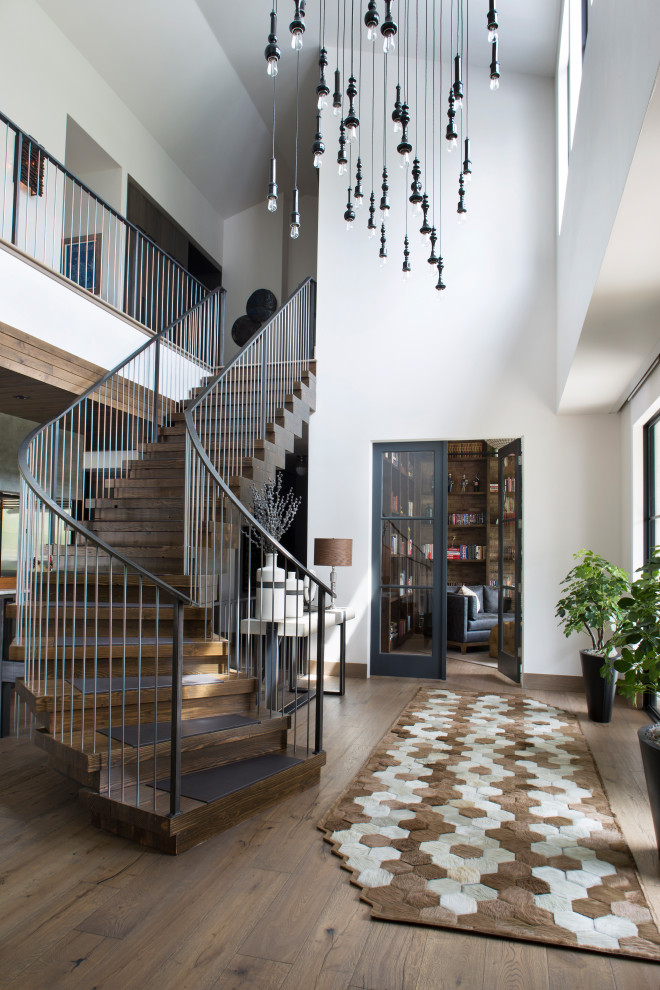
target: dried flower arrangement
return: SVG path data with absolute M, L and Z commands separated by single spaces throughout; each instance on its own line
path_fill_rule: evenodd
M 268 480 L 260 487 L 252 484 L 251 488 L 252 498 L 252 513 L 254 517 L 271 535 L 275 541 L 279 542 L 284 534 L 290 527 L 301 503 L 301 497 L 295 496 L 292 490 L 282 493 L 282 473 L 277 471 L 275 480 Z M 272 543 L 264 538 L 261 533 L 251 531 L 250 535 L 253 542 L 263 550 L 268 552 L 272 550 Z

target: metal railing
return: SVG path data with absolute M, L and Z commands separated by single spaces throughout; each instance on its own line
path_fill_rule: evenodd
M 116 509 L 121 507 L 121 483 L 128 465 L 140 460 L 187 400 L 215 370 L 217 311 L 224 323 L 224 290 L 216 290 L 108 373 L 61 414 L 33 431 L 20 447 L 21 503 L 17 584 L 17 642 L 25 647 L 25 684 L 37 697 L 38 717 L 46 721 L 50 734 L 62 743 L 85 752 L 105 794 L 125 802 L 175 814 L 179 809 L 184 606 L 189 602 L 182 576 L 177 588 L 104 540 L 84 522 L 97 500 L 111 493 Z M 140 744 L 141 717 L 160 723 L 164 705 L 169 706 L 171 739 L 154 732 L 150 756 Z M 163 775 L 163 762 L 171 766 L 171 789 L 169 797 L 155 786 Z M 183 513 L 184 483 L 179 492 L 168 492 Z M 129 744 L 128 726 L 136 727 L 137 737 Z
M 208 289 L 173 258 L 74 175 L 51 154 L 0 112 L 0 163 L 4 176 L 2 195 L 0 237 L 156 333 L 170 325 L 207 297 Z M 217 367 L 224 363 L 218 354 L 213 362 Z
M 314 752 L 322 750 L 325 603 L 332 591 L 268 534 L 231 489 L 239 480 L 245 460 L 255 456 L 259 443 L 265 446 L 279 414 L 309 372 L 314 353 L 315 282 L 308 278 L 232 361 L 186 408 L 186 485 L 185 548 L 190 598 L 205 610 L 207 634 L 227 639 L 230 667 L 243 674 L 258 678 L 260 705 L 268 712 L 293 712 L 293 746 L 310 747 L 311 724 L 314 718 Z M 269 552 L 282 559 L 288 571 L 258 580 L 257 568 L 263 569 Z M 305 701 L 315 696 L 315 708 L 307 704 L 301 725 L 297 714 Z M 305 602 L 318 592 L 318 611 L 306 607 Z

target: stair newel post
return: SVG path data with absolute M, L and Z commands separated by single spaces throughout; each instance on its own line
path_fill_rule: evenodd
M 12 228 L 11 243 L 16 246 L 18 242 L 18 216 L 20 185 L 23 136 L 21 131 L 17 131 L 15 137 L 13 183 Z
M 152 405 L 152 431 L 151 442 L 155 443 L 158 439 L 159 424 L 158 419 L 159 415 L 160 371 L 160 350 L 161 338 L 158 334 L 155 344 L 154 371 L 154 381 Z
M 323 752 L 323 702 L 324 668 L 325 626 L 325 606 L 326 592 L 319 587 L 318 621 L 317 632 L 317 651 L 315 707 L 315 754 Z
M 183 603 L 177 600 L 173 604 L 172 676 L 171 719 L 170 802 L 170 815 L 175 816 L 180 810 L 181 766 L 181 732 L 182 698 L 183 654 L 183 638 L 184 608 Z

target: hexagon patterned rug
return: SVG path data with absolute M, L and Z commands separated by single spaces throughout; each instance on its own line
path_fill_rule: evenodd
M 571 714 L 523 696 L 486 696 L 423 688 L 404 711 L 351 784 L 319 824 L 377 918 L 418 923 L 651 959 L 660 961 L 660 936 L 639 883 L 631 853 L 619 830 L 577 719 Z

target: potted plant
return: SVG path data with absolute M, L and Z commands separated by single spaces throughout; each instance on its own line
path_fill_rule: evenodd
M 580 657 L 589 718 L 597 722 L 610 722 L 616 686 L 616 672 L 609 667 L 604 668 L 604 662 L 616 644 L 611 637 L 606 640 L 606 629 L 616 629 L 622 614 L 621 598 L 630 590 L 630 580 L 626 571 L 612 564 L 600 555 L 583 548 L 572 557 L 578 561 L 561 583 L 565 589 L 563 597 L 558 601 L 555 614 L 559 619 L 566 636 L 586 630 L 591 640 L 591 649 L 581 650 Z
M 612 641 L 620 650 L 620 656 L 607 658 L 603 669 L 616 671 L 621 675 L 619 683 L 621 693 L 636 704 L 639 694 L 656 694 L 660 680 L 660 555 L 660 548 L 655 548 L 654 555 L 639 569 L 628 594 L 621 599 L 622 614 Z M 660 850 L 660 722 L 638 729 L 638 735 L 658 846 Z

